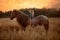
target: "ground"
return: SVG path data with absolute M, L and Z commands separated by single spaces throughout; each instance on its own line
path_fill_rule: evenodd
M 12 20 L 11 20 L 8 18 L 0 18 L 0 40 L 60 40 L 60 18 L 49 18 L 49 29 L 47 35 L 45 32 L 44 26 L 38 26 L 34 28 L 30 27 L 32 26 L 27 26 L 26 31 L 23 31 L 22 32 L 21 27 L 16 21 L 16 19 Z

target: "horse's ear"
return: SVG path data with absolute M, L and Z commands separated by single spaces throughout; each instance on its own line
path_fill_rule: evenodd
M 13 12 L 14 13 L 17 15 L 19 12 L 18 10 L 14 9 Z

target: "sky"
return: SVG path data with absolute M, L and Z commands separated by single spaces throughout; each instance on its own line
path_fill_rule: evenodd
M 60 8 L 60 0 L 0 0 L 0 11 L 7 11 L 15 9 L 28 8 Z

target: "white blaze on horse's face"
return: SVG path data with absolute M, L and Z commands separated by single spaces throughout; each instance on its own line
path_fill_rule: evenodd
M 11 13 L 11 19 L 10 17 L 11 20 L 15 18 L 16 16 L 16 14 L 13 10 Z

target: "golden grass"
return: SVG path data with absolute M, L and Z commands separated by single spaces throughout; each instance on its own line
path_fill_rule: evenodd
M 49 28 L 49 30 L 47 34 L 45 32 L 44 26 L 36 26 L 38 27 L 33 28 L 29 26 L 27 26 L 26 31 L 19 30 L 21 29 L 21 25 L 20 27 L 14 18 L 14 20 L 10 20 L 9 18 L 1 18 L 0 21 L 0 40 L 60 40 L 60 18 L 49 18 L 50 23 Z

